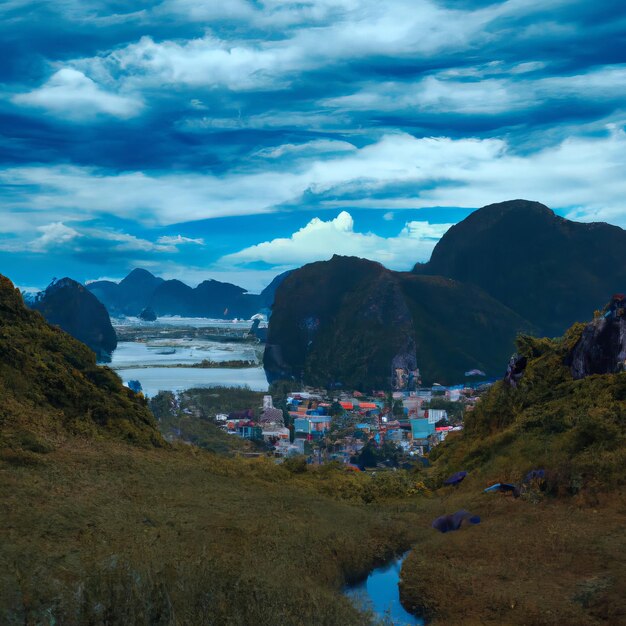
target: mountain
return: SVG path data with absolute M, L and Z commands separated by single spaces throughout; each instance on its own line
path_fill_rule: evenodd
M 31 304 L 32 308 L 40 312 L 50 324 L 58 325 L 65 331 L 86 345 L 94 351 L 99 359 L 106 360 L 117 346 L 116 334 L 112 326 L 109 315 L 104 305 L 99 301 L 95 295 L 79 283 L 69 278 L 64 278 L 51 284 L 45 291 L 40 293 Z
M 575 322 L 584 319 L 598 302 L 605 302 L 612 294 L 626 283 L 626 264 L 623 259 L 626 248 L 626 230 L 603 223 L 578 223 L 559 217 L 547 207 L 537 202 L 515 200 L 483 207 L 449 230 L 436 245 L 429 263 L 416 265 L 414 272 L 420 275 L 437 275 L 476 285 L 538 327 L 540 333 L 552 336 L 559 335 Z
M 151 445 L 162 445 L 163 441 L 144 399 L 124 387 L 117 375 L 108 368 L 96 366 L 95 354 L 80 342 L 62 330 L 49 324 L 39 312 L 28 309 L 24 304 L 19 292 L 6 277 L 0 275 L 0 396 L 3 402 L 0 411 L 0 448 L 21 449 L 28 453 L 45 451 L 45 441 L 55 441 L 69 434 L 112 437 L 136 443 Z M 53 307 L 61 300 L 83 299 L 85 291 L 91 300 L 96 298 L 72 280 L 64 279 L 47 290 L 42 308 Z
M 195 312 L 194 299 L 194 290 L 189 286 L 178 280 L 167 280 L 158 285 L 149 298 L 147 303 L 155 312 L 158 316 L 169 315 L 193 316 Z
M 88 284 L 87 288 L 105 305 L 111 315 L 119 316 L 123 315 L 136 316 L 147 307 L 152 308 L 159 316 L 166 315 L 195 316 L 213 318 L 249 318 L 259 312 L 270 308 L 274 299 L 275 290 L 290 272 L 286 272 L 276 277 L 259 295 L 247 293 L 245 289 L 233 284 L 212 280 L 206 280 L 193 288 L 178 280 L 164 280 L 143 269 L 135 269 L 118 284 L 111 281 L 98 281 Z
M 87 285 L 88 289 L 104 304 L 112 315 L 136 315 L 145 308 L 155 290 L 165 281 L 161 278 L 156 277 L 145 269 L 135 268 L 119 284 L 111 281 L 97 281 Z
M 277 289 L 292 272 L 294 270 L 288 270 L 276 276 L 267 287 L 265 287 L 259 295 L 259 298 L 263 307 L 270 309 L 274 302 Z
M 311 385 L 340 386 L 365 390 L 388 388 L 393 377 L 397 388 L 410 381 L 418 367 L 425 382 L 451 383 L 463 380 L 465 371 L 477 368 L 492 374 L 499 373 L 501 363 L 510 355 L 518 330 L 533 330 L 532 325 L 477 287 L 442 278 L 390 271 L 377 263 L 353 257 L 334 256 L 330 261 L 309 264 L 291 273 L 278 288 L 269 327 L 264 363 L 269 379 L 295 378 Z

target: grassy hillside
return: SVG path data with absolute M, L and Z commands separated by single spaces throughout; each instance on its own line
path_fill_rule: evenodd
M 296 462 L 291 471 L 265 458 L 248 461 L 212 454 L 188 445 L 166 446 L 144 401 L 127 390 L 110 370 L 96 366 L 93 353 L 68 335 L 46 323 L 40 314 L 26 309 L 12 284 L 3 277 L 0 281 L 0 575 L 0 624 L 38 625 L 214 625 L 369 624 L 371 619 L 353 607 L 340 591 L 343 583 L 366 573 L 371 566 L 408 547 L 414 535 L 411 508 L 425 490 L 409 474 L 355 475 L 335 466 L 308 472 Z M 219 408 L 227 398 L 210 398 L 204 405 Z
M 436 451 L 437 465 L 441 474 L 459 469 L 476 470 L 487 479 L 518 481 L 531 469 L 541 467 L 548 469 L 548 482 L 551 490 L 560 494 L 572 494 L 617 486 L 626 483 L 622 468 L 626 462 L 626 373 L 589 376 L 580 380 L 574 380 L 565 361 L 582 335 L 583 324 L 573 326 L 561 339 L 539 339 L 523 336 L 518 341 L 518 351 L 530 359 L 523 377 L 516 390 L 499 381 L 465 419 L 465 430 L 461 436 L 452 437 Z
M 441 486 L 443 478 L 461 469 L 470 473 L 458 488 L 441 487 L 423 511 L 422 534 L 402 571 L 402 597 L 407 606 L 418 608 L 433 618 L 433 624 L 565 624 L 588 625 L 626 623 L 626 566 L 622 557 L 626 549 L 623 527 L 626 522 L 626 477 L 623 470 L 626 460 L 626 373 L 589 376 L 575 381 L 566 363 L 584 328 L 579 323 L 558 340 L 519 337 L 518 351 L 529 359 L 526 370 L 516 389 L 500 381 L 465 418 L 465 431 L 451 436 L 431 454 L 433 486 Z M 434 517 L 463 509 L 482 516 L 481 525 L 444 535 L 425 527 Z M 545 469 L 545 484 L 530 484 L 517 499 L 499 494 L 483 494 L 483 489 L 499 481 L 521 484 L 524 477 L 532 469 Z
M 155 421 L 144 400 L 123 386 L 116 374 L 107 368 L 97 366 L 94 353 L 84 345 L 58 328 L 49 325 L 39 313 L 26 308 L 19 293 L 5 277 L 0 276 L 0 415 L 0 444 L 2 454 L 26 459 L 39 450 L 44 450 L 70 435 L 83 435 L 91 437 L 115 437 L 143 445 L 162 445 L 163 441 L 156 428 Z
M 362 500 L 347 502 L 330 495 L 342 484 L 342 475 L 294 475 L 264 459 L 253 461 L 230 460 L 190 448 L 152 451 L 110 442 L 91 444 L 73 442 L 50 453 L 36 466 L 16 467 L 0 463 L 0 624 L 189 624 L 289 625 L 304 624 L 368 624 L 368 618 L 353 608 L 339 590 L 344 581 L 365 573 L 372 565 L 407 547 L 414 536 L 410 501 L 389 506 L 386 500 L 364 504 Z M 347 481 L 372 480 L 370 476 L 346 476 Z

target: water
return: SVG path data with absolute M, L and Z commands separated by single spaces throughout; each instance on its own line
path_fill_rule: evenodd
M 189 365 L 198 363 L 205 359 L 216 362 L 239 360 L 257 362 L 257 354 L 253 347 L 242 344 L 233 344 L 213 342 L 192 342 L 186 338 L 181 340 L 153 341 L 147 343 L 130 341 L 120 342 L 112 355 L 110 367 L 117 370 L 145 365 Z
M 155 395 L 161 390 L 178 392 L 193 388 L 204 388 L 217 386 L 240 387 L 247 386 L 256 391 L 268 391 L 268 382 L 262 367 L 245 368 L 241 369 L 227 368 L 186 368 L 140 367 L 138 368 L 126 368 L 116 371 L 125 384 L 130 380 L 137 380 L 141 383 L 144 394 L 151 397 Z
M 120 326 L 126 326 L 142 328 L 164 326 L 203 328 L 221 328 L 239 330 L 243 332 L 249 330 L 252 324 L 252 320 L 219 320 L 207 318 L 172 316 L 164 316 L 158 318 L 157 322 L 146 322 L 137 317 L 112 318 L 112 323 L 115 327 Z
M 398 584 L 400 579 L 401 566 L 406 554 L 383 566 L 373 570 L 365 581 L 351 586 L 345 590 L 346 595 L 360 608 L 372 610 L 376 616 L 395 626 L 407 626 L 424 625 L 424 620 L 407 612 L 401 604 Z
M 164 317 L 153 323 L 143 322 L 135 317 L 116 320 L 116 326 L 131 330 L 135 329 L 143 331 L 142 341 L 121 341 L 112 355 L 110 367 L 115 370 L 125 383 L 131 380 L 139 380 L 145 395 L 154 397 L 160 390 L 178 392 L 193 388 L 204 388 L 217 386 L 248 387 L 257 391 L 267 391 L 268 383 L 263 368 L 259 365 L 260 356 L 259 347 L 253 344 L 220 342 L 195 337 L 193 332 L 179 338 L 160 336 L 164 326 L 186 329 L 232 328 L 243 333 L 252 325 L 250 321 L 233 322 L 198 318 Z M 229 361 L 250 361 L 258 365 L 247 368 L 193 368 L 188 366 L 199 363 L 205 359 L 217 363 Z

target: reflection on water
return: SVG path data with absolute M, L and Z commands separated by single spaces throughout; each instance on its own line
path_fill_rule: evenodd
M 408 626 L 423 625 L 424 621 L 406 611 L 400 602 L 398 582 L 399 584 L 401 567 L 404 556 L 373 570 L 366 580 L 351 586 L 345 590 L 346 595 L 360 608 L 364 608 L 373 611 L 375 615 L 389 624 L 396 626 Z

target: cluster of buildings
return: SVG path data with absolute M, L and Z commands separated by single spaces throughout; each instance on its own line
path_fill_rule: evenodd
M 216 416 L 216 420 L 227 433 L 269 444 L 279 456 L 317 452 L 320 461 L 319 449 L 324 447 L 324 459 L 350 461 L 370 440 L 379 446 L 391 442 L 409 456 L 423 456 L 434 446 L 442 442 L 451 431 L 462 429 L 462 424 L 448 422 L 447 410 L 428 407 L 434 397 L 461 403 L 469 410 L 477 399 L 474 390 L 460 386 L 447 388 L 436 386 L 432 388 L 419 388 L 414 391 L 397 391 L 392 394 L 380 392 L 370 397 L 357 392 L 331 397 L 322 391 L 312 390 L 291 393 L 286 399 L 286 409 L 274 408 L 271 396 L 265 396 L 259 416 L 255 419 L 253 411 Z

